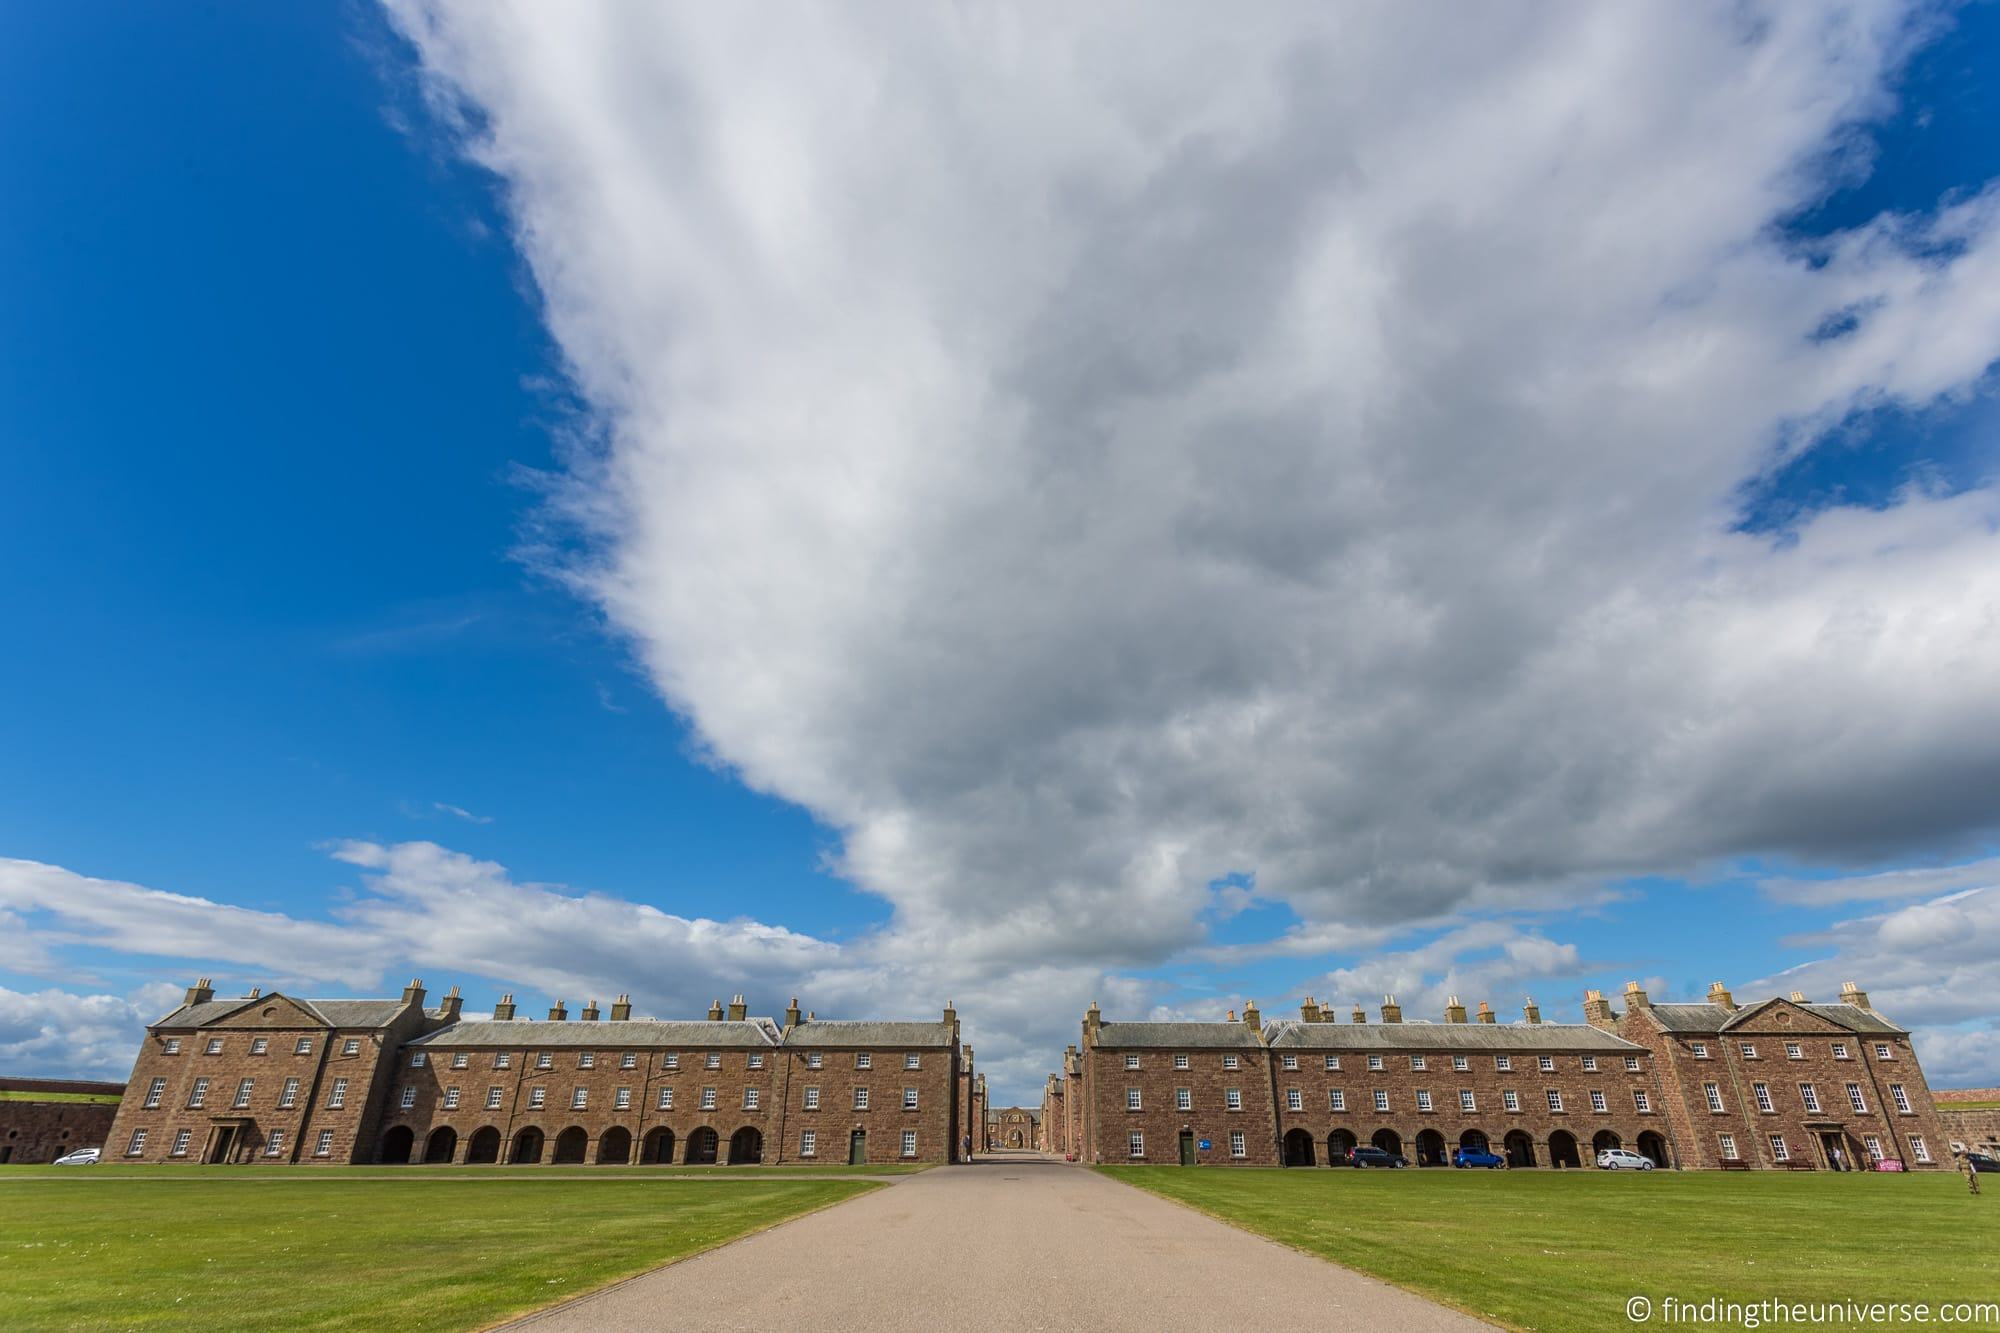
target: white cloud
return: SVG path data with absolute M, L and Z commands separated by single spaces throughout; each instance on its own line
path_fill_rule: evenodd
M 173 986 L 152 985 L 125 997 L 106 994 L 78 995 L 55 989 L 24 993 L 0 987 L 0 1066 L 10 1071 L 48 1077 L 94 1078 L 121 1081 L 128 1077 L 146 1024 L 173 1006 L 182 993 Z
M 1758 881 L 1760 890 L 1776 901 L 1812 905 L 1934 896 L 1961 889 L 2000 887 L 2000 856 L 1956 865 L 1937 867 L 1915 867 L 1868 874 L 1817 879 L 1790 877 L 1772 877 Z
M 590 535 L 590 556 L 572 569 L 719 762 L 841 830 L 843 871 L 895 905 L 882 957 L 967 971 L 1150 965 L 1201 942 L 1214 879 L 1244 872 L 1313 931 L 1430 923 L 1748 854 L 1833 864 L 1951 848 L 1991 831 L 2000 772 L 2000 498 L 1989 488 L 1811 516 L 1779 542 L 1731 529 L 1739 490 L 1856 406 L 1962 395 L 2000 351 L 2000 254 L 1990 193 L 1801 247 L 1774 224 L 1823 193 L 1857 121 L 1888 109 L 1885 82 L 1921 26 L 1904 4 L 1558 7 L 1460 12 L 1445 26 L 1407 9 L 1089 7 L 1024 17 L 1016 8 L 615 7 L 390 0 L 446 107 L 471 108 L 469 150 L 499 174 L 573 378 L 598 413 L 602 450 L 578 457 L 558 507 Z M 1862 312 L 1846 337 L 1811 337 L 1838 311 Z
M 483 825 L 493 823 L 493 817 L 479 815 L 458 806 L 442 802 L 433 802 L 433 809 L 440 814 L 448 814 L 466 822 Z

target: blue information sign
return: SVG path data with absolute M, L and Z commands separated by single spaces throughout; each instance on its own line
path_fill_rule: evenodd
M 1211 1149 L 1212 1145 L 1210 1139 L 1204 1139 L 1199 1140 L 1199 1148 L 1203 1151 L 1207 1151 Z

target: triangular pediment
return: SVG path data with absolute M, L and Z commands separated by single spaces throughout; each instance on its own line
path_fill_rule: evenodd
M 323 1019 L 306 1004 L 275 992 L 257 997 L 244 999 L 234 1011 L 218 1019 L 209 1021 L 204 1027 L 230 1030 L 321 1029 L 327 1026 Z
M 1802 1007 L 1797 1003 L 1785 998 L 1775 997 L 1740 1009 L 1723 1026 L 1722 1031 L 1731 1035 L 1752 1034 L 1778 1036 L 1789 1034 L 1825 1035 L 1845 1033 L 1847 1029 Z

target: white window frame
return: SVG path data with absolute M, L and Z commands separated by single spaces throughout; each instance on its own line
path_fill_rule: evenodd
M 546 1104 L 546 1087 L 537 1086 L 530 1089 L 529 1096 L 529 1110 L 539 1110 L 544 1108 Z
M 1889 1089 L 1894 1104 L 1899 1114 L 1910 1115 L 1914 1114 L 1913 1105 L 1903 1084 L 1890 1084 Z
M 144 1151 L 148 1134 L 148 1128 L 140 1127 L 133 1130 L 124 1155 L 129 1157 L 142 1155 Z
M 578 1059 L 578 1069 L 595 1069 L 595 1053 L 589 1051 L 579 1052 Z
M 296 1040 L 294 1051 L 295 1055 L 309 1055 L 312 1050 L 312 1039 L 308 1037 L 301 1037 Z
M 1726 1109 L 1718 1082 L 1704 1082 L 1703 1087 L 1707 1109 L 1713 1114 L 1726 1114 Z
M 191 1089 L 188 1104 L 189 1109 L 205 1109 L 207 1091 L 211 1081 L 209 1077 L 203 1076 L 196 1079 Z
M 919 1109 L 919 1088 L 912 1086 L 906 1086 L 903 1091 L 903 1103 L 902 1110 L 907 1111 L 915 1111 Z
M 803 1110 L 814 1111 L 820 1109 L 820 1103 L 821 1089 L 817 1086 L 808 1086 L 804 1089 Z
M 1339 1054 L 1327 1054 L 1324 1058 L 1324 1070 L 1335 1072 L 1340 1071 L 1341 1067 Z
M 743 1088 L 743 1095 L 742 1110 L 760 1110 L 760 1099 L 761 1089 L 753 1086 Z
M 576 1110 L 588 1109 L 588 1089 L 584 1086 L 574 1086 L 569 1109 Z
M 1239 1058 L 1235 1053 L 1224 1054 L 1222 1063 L 1225 1071 L 1232 1071 L 1237 1070 L 1240 1066 Z
M 817 1133 L 816 1129 L 809 1128 L 801 1130 L 800 1147 L 800 1157 L 816 1157 L 816 1143 Z
M 347 1077 L 335 1078 L 329 1093 L 327 1104 L 328 1109 L 344 1109 L 346 1094 L 349 1083 Z
M 1834 1042 L 1832 1046 L 1832 1052 L 1835 1059 L 1840 1060 L 1847 1060 L 1852 1058 L 1846 1042 Z
M 268 1039 L 263 1037 L 257 1037 L 252 1040 L 249 1054 L 253 1056 L 262 1056 L 268 1054 Z
M 1755 1060 L 1759 1058 L 1755 1044 L 1750 1042 L 1740 1042 L 1739 1046 L 1741 1057 L 1746 1060 Z
M 1761 1082 L 1753 1082 L 1752 1089 L 1759 1113 L 1775 1113 L 1775 1105 L 1768 1084 Z
M 1710 1056 L 1706 1042 L 1695 1041 L 1690 1043 L 1690 1051 L 1692 1058 L 1699 1060 L 1708 1060 Z
M 1549 1111 L 1553 1113 L 1560 1113 L 1564 1111 L 1561 1089 L 1550 1088 L 1545 1090 L 1545 1094 Z
M 1145 1155 L 1143 1131 L 1135 1130 L 1128 1132 L 1128 1159 L 1143 1159 Z
M 901 1157 L 906 1158 L 915 1158 L 918 1154 L 918 1131 L 911 1129 L 902 1130 L 901 1139 Z
M 1287 1110 L 1295 1112 L 1303 1111 L 1303 1099 L 1302 1090 L 1296 1087 L 1286 1089 L 1286 1096 Z
M 1867 1114 L 1866 1103 L 1861 1086 L 1858 1082 L 1851 1082 L 1844 1085 L 1849 1100 L 1851 1109 L 1857 1114 Z
M 1244 1131 L 1238 1130 L 1232 1130 L 1229 1139 L 1231 1157 L 1240 1158 L 1247 1156 L 1246 1136 Z
M 1774 1160 L 1779 1163 L 1787 1163 L 1790 1159 L 1789 1149 L 1782 1134 L 1772 1133 L 1768 1137 Z
M 637 1057 L 635 1052 L 628 1051 L 621 1053 L 619 1066 L 621 1070 L 631 1070 L 637 1068 Z
M 1225 1110 L 1231 1112 L 1240 1112 L 1242 1108 L 1242 1093 L 1240 1088 L 1226 1088 L 1225 1093 Z
M 416 1102 L 417 1090 L 414 1085 L 405 1085 L 401 1090 L 400 1105 L 402 1109 L 410 1109 L 414 1107 Z
M 1793 1060 L 1804 1060 L 1802 1043 L 1795 1041 L 1786 1041 L 1784 1045 L 1787 1058 Z
M 1624 1066 L 1627 1072 L 1640 1072 L 1640 1061 L 1638 1056 L 1628 1055 L 1624 1057 Z
M 717 1110 L 717 1089 L 711 1085 L 702 1087 L 698 1096 L 698 1110 Z
M 1718 1136 L 1718 1143 L 1721 1160 L 1742 1160 L 1736 1147 L 1734 1134 L 1729 1132 L 1721 1132 Z
M 632 1100 L 630 1087 L 620 1087 L 614 1090 L 614 1110 L 624 1111 L 631 1109 Z
M 450 1063 L 450 1068 L 454 1070 L 464 1070 L 469 1068 L 469 1053 L 461 1051 L 453 1053 Z
M 1338 1112 L 1344 1113 L 1346 1109 L 1344 1089 L 1329 1089 L 1329 1111 Z
M 872 1052 L 856 1052 L 854 1067 L 858 1070 L 872 1070 Z
M 283 1151 L 284 1131 L 280 1128 L 275 1128 L 269 1131 L 263 1155 L 267 1157 L 276 1157 L 281 1155 Z
M 1461 1111 L 1467 1113 L 1475 1113 L 1477 1109 L 1475 1090 L 1469 1089 L 1459 1089 L 1459 1101 Z
M 857 1111 L 865 1111 L 869 1109 L 869 1089 L 865 1086 L 856 1086 L 853 1091 L 853 1109 Z
M 1495 1057 L 1495 1070 L 1501 1072 L 1512 1072 L 1511 1055 L 1498 1053 Z
M 176 1131 L 174 1139 L 170 1147 L 170 1156 L 177 1157 L 185 1157 L 191 1142 L 191 1129 L 181 1128 Z
M 426 1053 L 422 1051 L 416 1051 L 411 1054 L 410 1067 L 415 1068 L 419 1068 L 424 1067 L 426 1060 Z
M 1910 1135 L 1909 1140 L 1914 1158 L 1919 1163 L 1928 1164 L 1933 1161 L 1924 1138 L 1920 1135 Z
M 1427 1065 L 1426 1056 L 1419 1054 L 1414 1054 L 1410 1056 L 1411 1068 L 1413 1072 L 1422 1072 L 1427 1070 Z
M 820 1070 L 823 1065 L 822 1053 L 814 1051 L 806 1054 L 806 1067 L 810 1070 Z
M 1296 1054 L 1286 1054 L 1281 1057 L 1282 1068 L 1287 1071 L 1296 1071 L 1299 1067 L 1299 1061 Z
M 1376 1089 L 1373 1093 L 1373 1102 L 1374 1110 L 1378 1112 L 1388 1112 L 1390 1109 L 1389 1094 L 1386 1090 Z
M 334 1131 L 330 1129 L 322 1129 L 319 1133 L 315 1144 L 314 1157 L 325 1157 L 331 1154 L 334 1142 Z
M 494 1069 L 511 1069 L 511 1052 L 502 1051 L 495 1054 Z
M 1645 1089 L 1633 1089 L 1633 1095 L 1636 1112 L 1640 1114 L 1651 1114 L 1650 1097 Z
M 1519 1098 L 1516 1090 L 1508 1089 L 1502 1091 L 1503 1111 L 1518 1113 L 1520 1109 Z
M 1864 1147 L 1872 1160 L 1878 1162 L 1882 1161 L 1885 1155 L 1880 1139 L 1876 1134 L 1864 1135 Z
M 461 1094 L 461 1090 L 457 1085 L 446 1087 L 442 1103 L 442 1110 L 454 1110 L 458 1108 Z
M 661 1086 L 657 1100 L 657 1110 L 674 1110 L 674 1088 L 670 1086 Z
M 1542 1055 L 1538 1057 L 1538 1068 L 1540 1072 L 1554 1072 L 1555 1068 L 1555 1062 L 1553 1057 L 1548 1055 Z
M 1593 1089 L 1588 1092 L 1593 1113 L 1608 1113 L 1608 1101 L 1606 1095 L 1602 1090 Z
M 1184 1112 L 1192 1111 L 1192 1099 L 1191 1088 L 1181 1087 L 1175 1090 L 1176 1110 Z
M 1888 1043 L 1877 1042 L 1873 1044 L 1877 1060 L 1891 1060 L 1895 1059 L 1892 1046 Z
M 1129 1113 L 1143 1110 L 1142 1099 L 1142 1089 L 1135 1086 L 1127 1086 L 1126 1091 L 1126 1104 L 1125 1108 Z
M 342 1055 L 348 1057 L 358 1056 L 360 1052 L 360 1038 L 348 1038 L 343 1041 L 342 1050 Z
M 1369 1071 L 1380 1071 L 1384 1069 L 1384 1060 L 1382 1056 L 1378 1054 L 1372 1054 L 1367 1057 L 1367 1067 Z
M 502 1109 L 503 1101 L 503 1088 L 499 1085 L 489 1085 L 485 1104 L 485 1108 L 489 1110 L 497 1110 Z
M 1188 1054 L 1184 1053 L 1178 1053 L 1173 1056 L 1173 1067 L 1177 1070 L 1188 1070 L 1190 1067 L 1190 1058 Z
M 1463 1072 L 1469 1070 L 1469 1060 L 1467 1056 L 1459 1054 L 1452 1057 L 1452 1067 L 1455 1072 Z
M 905 1052 L 904 1066 L 905 1070 L 918 1070 L 921 1066 L 921 1056 L 919 1052 Z
M 163 1077 L 156 1077 L 151 1080 L 141 1109 L 155 1109 L 159 1107 L 168 1081 Z
M 553 1068 L 553 1053 L 548 1051 L 537 1052 L 534 1064 L 535 1070 L 548 1070 Z
M 1429 1090 L 1418 1090 L 1415 1095 L 1418 1113 L 1430 1112 L 1434 1110 L 1432 1095 Z
M 1581 1060 L 1581 1067 L 1584 1072 L 1597 1072 L 1598 1068 L 1597 1056 L 1591 1055 L 1584 1055 Z
M 1821 1115 L 1821 1106 L 1815 1087 L 1811 1082 L 1799 1084 L 1802 1105 L 1809 1114 Z
M 1128 1070 L 1137 1070 L 1141 1068 L 1140 1056 L 1136 1053 L 1127 1052 L 1124 1056 L 1124 1068 Z
M 704 1068 L 710 1070 L 719 1070 L 722 1066 L 722 1055 L 718 1052 L 707 1052 L 704 1057 Z
M 163 1048 L 163 1053 L 167 1055 L 178 1055 L 181 1050 L 181 1038 L 166 1038 Z
M 219 1037 L 212 1037 L 206 1042 L 204 1053 L 208 1055 L 218 1055 L 222 1053 L 224 1048 L 224 1040 Z

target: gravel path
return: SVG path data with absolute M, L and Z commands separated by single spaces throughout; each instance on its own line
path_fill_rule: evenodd
M 638 1277 L 509 1326 L 537 1333 L 618 1333 L 625 1330 L 1011 1330 L 1286 1330 L 1469 1330 L 1489 1326 L 1386 1284 L 1268 1241 L 1089 1171 L 1032 1153 L 990 1155 L 973 1166 L 940 1167 L 736 1243 Z

